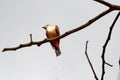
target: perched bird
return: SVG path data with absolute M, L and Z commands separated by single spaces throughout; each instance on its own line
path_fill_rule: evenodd
M 50 24 L 46 25 L 45 27 L 42 27 L 46 30 L 46 34 L 47 38 L 52 38 L 56 37 L 60 35 L 59 29 L 57 25 L 51 25 Z M 55 40 L 50 42 L 52 46 L 55 50 L 56 56 L 59 56 L 61 53 L 59 44 L 60 42 L 60 40 Z

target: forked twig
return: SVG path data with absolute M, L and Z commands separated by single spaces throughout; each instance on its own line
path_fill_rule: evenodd
M 110 28 L 107 39 L 106 40 L 104 45 L 103 46 L 102 57 L 101 55 L 102 61 L 102 71 L 101 80 L 105 79 L 104 78 L 105 70 L 105 64 L 109 65 L 110 66 L 107 62 L 106 64 L 105 58 L 105 54 L 106 48 L 110 39 L 111 39 L 111 36 L 113 28 L 120 15 L 120 12 L 119 12 L 113 22 Z M 112 65 L 111 64 L 111 66 L 112 66 Z

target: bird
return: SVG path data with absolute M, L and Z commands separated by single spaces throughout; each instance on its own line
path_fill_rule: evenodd
M 60 36 L 60 32 L 58 26 L 56 25 L 47 24 L 46 26 L 42 27 L 43 28 L 46 30 L 46 35 L 48 39 L 53 38 Z M 58 39 L 56 40 L 50 41 L 50 43 L 53 48 L 54 50 L 55 48 L 56 57 L 60 56 L 61 54 L 60 45 L 59 47 L 60 40 Z

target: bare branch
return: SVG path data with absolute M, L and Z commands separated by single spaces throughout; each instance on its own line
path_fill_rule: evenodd
M 103 0 L 93 0 L 100 3 L 108 7 L 109 7 L 113 4 L 107 2 Z
M 19 46 L 11 48 L 5 48 L 1 51 L 3 52 L 6 51 L 15 50 L 25 47 L 31 46 L 34 45 L 38 45 L 39 46 L 44 43 L 49 42 L 53 40 L 60 39 L 65 37 L 73 33 L 83 29 L 84 28 L 85 28 L 94 22 L 98 19 L 100 18 L 111 11 L 109 8 L 108 10 L 107 10 L 103 12 L 97 16 L 90 20 L 86 23 L 72 30 L 68 31 L 61 35 L 55 38 L 47 39 L 45 39 L 41 41 L 35 42 L 33 41 L 28 43 L 22 44 L 19 45 Z M 30 39 L 31 39 L 31 38 L 30 37 Z
M 86 43 L 85 54 L 87 58 L 89 64 L 91 68 L 93 73 L 96 80 L 99 80 L 96 74 L 92 64 L 87 53 L 87 49 L 88 41 L 86 41 Z
M 112 9 L 113 7 L 116 11 L 117 10 L 120 9 L 120 6 L 119 5 L 115 5 L 107 2 L 103 0 L 93 0 L 100 3 Z M 117 9 L 115 9 L 115 8 L 116 8 Z
M 43 41 L 37 41 L 39 42 L 35 41 L 36 42 L 32 41 L 31 37 L 32 38 L 31 36 L 30 38 L 30 42 L 28 43 L 18 45 L 20 46 L 9 48 L 4 48 L 2 51 L 2 52 L 7 51 L 14 51 L 21 48 L 28 47 L 34 45 L 40 46 L 42 44 L 47 42 L 47 39 L 41 40 Z M 49 41 L 49 40 L 48 39 L 48 41 Z
M 37 45 L 40 46 L 42 44 L 47 42 L 49 42 L 57 39 L 61 39 L 75 32 L 79 31 L 80 30 L 84 29 L 84 28 L 88 27 L 90 25 L 97 20 L 107 14 L 110 13 L 111 11 L 113 11 L 113 10 L 120 10 L 120 6 L 118 6 L 116 5 L 114 6 L 112 4 L 108 5 L 109 6 L 109 9 L 108 10 L 106 10 L 101 13 L 95 17 L 89 20 L 88 22 L 86 22 L 86 23 L 76 28 L 66 32 L 65 33 L 55 38 L 51 38 L 51 39 L 45 39 L 40 41 L 37 41 L 35 42 L 35 41 L 32 41 L 32 35 L 30 39 L 31 39 L 29 43 L 21 44 L 19 46 L 16 47 L 13 47 L 13 48 L 5 48 L 2 50 L 3 53 L 4 51 L 9 51 L 9 50 L 16 50 L 24 47 L 28 47 L 28 46 Z M 104 5 L 107 5 L 108 3 L 103 0 L 94 0 L 101 3 L 101 1 L 103 2 L 105 2 Z M 103 4 L 103 3 L 102 3 Z M 117 7 L 116 6 L 117 6 Z
M 119 12 L 113 22 L 110 28 L 107 39 L 106 40 L 104 45 L 103 46 L 102 57 L 101 55 L 102 61 L 102 71 L 101 80 L 105 79 L 104 78 L 105 70 L 105 66 L 106 62 L 105 59 L 105 54 L 106 48 L 111 37 L 112 31 L 114 26 L 120 15 L 120 12 Z M 108 66 L 108 63 L 107 64 Z

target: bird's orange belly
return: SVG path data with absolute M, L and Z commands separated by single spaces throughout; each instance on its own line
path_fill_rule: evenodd
M 50 30 L 48 34 L 47 32 L 47 37 L 50 38 L 58 37 L 57 36 L 57 34 L 55 30 L 51 31 Z M 51 42 L 55 47 L 59 48 L 59 44 L 58 40 L 53 40 L 55 41 L 51 41 Z

